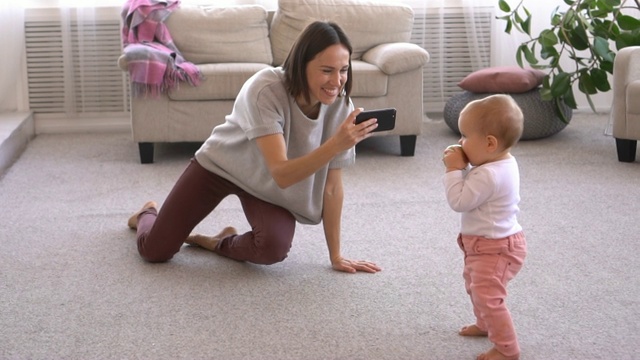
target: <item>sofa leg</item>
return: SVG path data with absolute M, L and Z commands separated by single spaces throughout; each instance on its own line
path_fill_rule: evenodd
M 634 162 L 636 156 L 637 140 L 620 139 L 616 138 L 616 143 L 618 159 L 621 162 Z
M 401 156 L 414 156 L 417 137 L 416 135 L 403 135 L 405 136 L 400 136 Z
M 146 164 L 153 163 L 154 151 L 154 144 L 150 142 L 142 142 L 137 145 L 139 146 L 140 160 L 142 164 Z

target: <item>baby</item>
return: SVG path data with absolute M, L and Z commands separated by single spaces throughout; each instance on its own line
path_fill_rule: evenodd
M 461 137 L 457 145 L 451 145 L 444 150 L 443 160 L 446 170 L 443 180 L 448 203 L 454 211 L 461 213 L 461 223 L 458 244 L 464 253 L 464 269 L 463 274 L 466 290 L 470 297 L 476 319 L 475 323 L 462 328 L 458 333 L 463 336 L 487 336 L 494 345 L 490 350 L 477 356 L 477 360 L 507 359 L 512 360 L 519 359 L 520 351 L 512 319 L 506 304 L 507 284 L 521 270 L 526 254 L 526 242 L 522 228 L 517 219 L 519 200 L 519 173 L 517 161 L 509 152 L 518 141 L 523 131 L 523 114 L 516 102 L 509 95 L 493 95 L 482 99 L 470 102 L 461 112 L 458 123 Z

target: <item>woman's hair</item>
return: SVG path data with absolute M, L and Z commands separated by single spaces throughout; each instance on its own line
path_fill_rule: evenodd
M 472 113 L 475 121 L 474 125 L 478 131 L 482 132 L 486 135 L 492 135 L 501 141 L 503 148 L 509 148 L 515 145 L 522 135 L 524 124 L 524 118 L 520 107 L 511 96 L 503 94 L 496 94 L 488 97 L 470 102 L 462 111 Z
M 348 38 L 340 26 L 335 23 L 327 21 L 315 21 L 307 26 L 299 36 L 290 51 L 282 67 L 285 73 L 285 85 L 290 94 L 295 98 L 303 94 L 305 100 L 309 103 L 310 99 L 308 81 L 306 74 L 306 66 L 316 55 L 332 45 L 340 44 L 347 48 L 349 53 L 349 65 L 347 73 L 347 80 L 339 96 L 344 96 L 348 99 L 352 86 L 352 74 L 351 61 L 352 47 Z

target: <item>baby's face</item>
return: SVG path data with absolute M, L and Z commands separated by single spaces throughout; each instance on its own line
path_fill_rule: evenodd
M 489 159 L 487 151 L 488 143 L 487 138 L 483 132 L 479 128 L 475 119 L 472 111 L 462 112 L 459 118 L 458 126 L 461 133 L 461 137 L 458 143 L 461 145 L 463 150 L 471 165 L 476 166 L 484 164 Z

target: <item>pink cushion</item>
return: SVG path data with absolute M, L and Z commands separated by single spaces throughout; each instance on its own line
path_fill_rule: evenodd
M 476 71 L 468 75 L 458 83 L 458 86 L 465 90 L 476 93 L 523 93 L 531 90 L 541 85 L 543 78 L 547 74 L 540 70 L 530 68 L 524 69 L 517 66 L 503 66 L 488 68 Z

